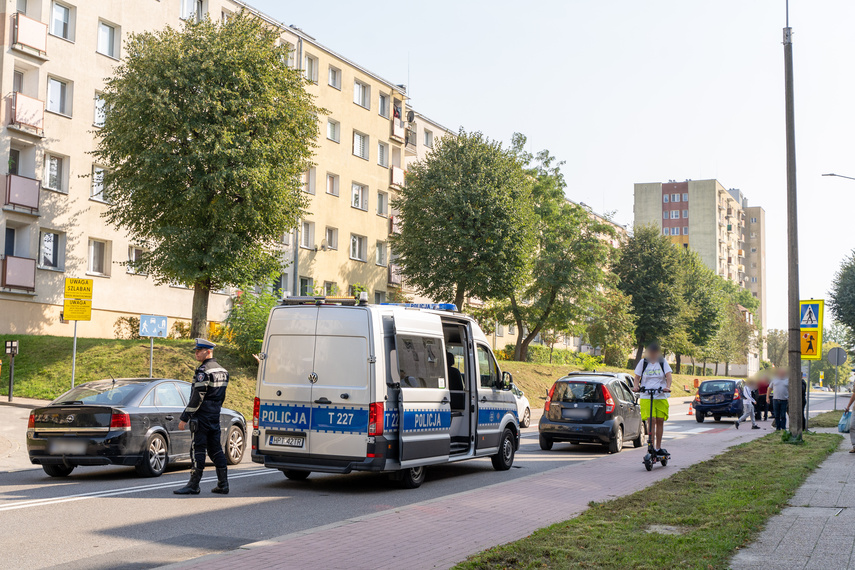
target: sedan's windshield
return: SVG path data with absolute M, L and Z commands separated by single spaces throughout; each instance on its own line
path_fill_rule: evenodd
M 733 381 L 708 381 L 702 383 L 699 390 L 699 394 L 709 394 L 721 392 L 731 392 L 735 389 Z
M 603 398 L 599 383 L 582 382 L 557 382 L 553 393 L 552 402 L 571 402 L 602 403 Z
M 116 381 L 91 382 L 74 388 L 55 400 L 51 405 L 61 405 L 84 404 L 118 406 L 126 405 L 146 384 L 138 382 Z

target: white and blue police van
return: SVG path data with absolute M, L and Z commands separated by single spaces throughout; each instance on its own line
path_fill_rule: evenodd
M 405 487 L 416 488 L 424 481 L 426 466 L 490 456 L 495 470 L 509 470 L 519 447 L 520 433 L 511 375 L 501 371 L 483 331 L 472 318 L 457 312 L 455 305 L 369 304 L 364 293 L 360 301 L 317 297 L 289 297 L 271 311 L 263 341 L 253 414 L 252 461 L 282 471 L 288 479 L 301 480 L 316 472 L 343 474 L 358 471 L 389 473 Z

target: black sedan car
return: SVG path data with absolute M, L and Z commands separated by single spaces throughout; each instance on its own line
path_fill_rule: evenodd
M 646 430 L 641 418 L 638 400 L 630 388 L 632 380 L 627 374 L 610 373 L 578 372 L 559 379 L 548 392 L 543 414 L 539 424 L 539 441 L 541 449 L 550 451 L 554 442 L 585 443 L 602 444 L 611 453 L 619 453 L 628 440 L 637 448 L 646 444 Z
M 189 400 L 192 384 L 179 380 L 146 378 L 100 380 L 82 384 L 65 393 L 48 406 L 33 410 L 30 415 L 27 433 L 27 446 L 31 462 L 42 466 L 45 472 L 52 477 L 67 477 L 78 465 L 133 465 L 139 475 L 149 477 L 161 476 L 168 463 L 190 459 L 191 432 L 178 429 L 180 417 Z M 246 419 L 238 412 L 223 408 L 221 416 L 222 441 L 229 464 L 241 463 L 247 434 Z

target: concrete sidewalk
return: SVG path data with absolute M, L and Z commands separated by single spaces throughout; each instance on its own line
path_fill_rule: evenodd
M 732 560 L 731 567 L 755 570 L 776 569 L 820 569 L 855 568 L 855 460 L 855 454 L 848 454 L 851 447 L 848 434 L 837 451 L 830 456 L 806 481 L 791 500 L 790 506 L 768 521 L 757 541 L 737 554 Z M 837 433 L 836 429 L 822 428 L 816 432 Z
M 51 401 L 15 397 L 13 402 L 8 402 L 5 396 L 0 401 L 0 473 L 17 470 L 39 468 L 30 463 L 26 447 L 26 432 L 29 415 L 29 410 L 49 404 Z
M 339 522 L 334 524 L 248 545 L 229 553 L 207 556 L 173 565 L 167 568 L 195 568 L 211 570 L 245 567 L 261 568 L 398 569 L 447 568 L 482 550 L 529 536 L 534 530 L 571 518 L 586 509 L 591 501 L 604 501 L 639 490 L 684 468 L 717 455 L 734 445 L 768 434 L 769 430 L 736 430 L 728 426 L 695 437 L 667 442 L 672 459 L 667 467 L 655 466 L 653 472 L 646 472 L 642 464 L 645 449 L 629 449 L 621 453 L 438 499 Z M 396 548 L 382 547 L 391 539 Z M 283 516 L 300 516 L 296 513 L 283 512 Z

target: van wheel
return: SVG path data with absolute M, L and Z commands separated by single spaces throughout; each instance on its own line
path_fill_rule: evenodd
M 70 475 L 74 468 L 73 466 L 67 467 L 61 464 L 46 464 L 42 466 L 45 473 L 51 477 L 66 477 Z
M 539 444 L 541 449 L 547 451 L 551 450 L 553 446 L 553 440 L 541 434 L 539 436 Z
M 500 471 L 504 471 L 510 469 L 513 463 L 515 452 L 515 443 L 513 434 L 510 429 L 505 429 L 500 440 L 499 452 L 491 457 L 492 464 L 495 470 Z
M 424 482 L 426 473 L 426 468 L 422 466 L 412 468 L 403 470 L 399 472 L 399 483 L 402 488 L 409 489 L 414 489 L 419 487 Z
M 608 452 L 612 454 L 619 453 L 623 448 L 623 438 L 624 434 L 623 427 L 624 426 L 618 425 L 614 437 L 610 442 L 608 446 Z
M 311 472 L 309 471 L 299 470 L 285 469 L 281 471 L 289 480 L 300 481 L 306 480 L 309 476 Z

